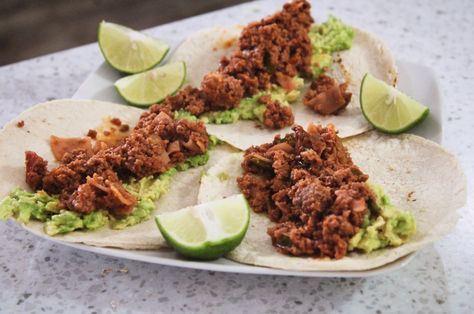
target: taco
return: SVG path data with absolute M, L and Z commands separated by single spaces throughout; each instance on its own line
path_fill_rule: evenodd
M 258 22 L 251 23 L 247 26 L 219 27 L 198 31 L 186 39 L 173 54 L 171 61 L 184 61 L 187 66 L 186 88 L 166 101 L 172 104 L 174 109 L 184 110 L 198 116 L 206 122 L 210 133 L 240 149 L 269 142 L 276 134 L 285 135 L 293 123 L 307 125 L 310 121 L 323 124 L 334 123 L 337 127 L 342 138 L 362 133 L 372 128 L 362 115 L 359 102 L 359 89 L 363 75 L 368 72 L 391 85 L 397 86 L 397 70 L 394 59 L 388 47 L 382 40 L 363 30 L 346 25 L 333 16 L 320 25 L 311 25 L 313 20 L 310 14 L 310 5 L 305 1 L 294 1 L 285 5 L 281 11 Z M 346 96 L 342 103 L 335 111 L 315 110 L 314 100 L 303 97 L 315 85 L 322 85 L 319 90 L 330 90 L 318 98 L 327 98 L 325 105 L 334 103 L 334 87 L 340 87 L 342 96 Z M 232 95 L 234 99 L 222 99 L 221 95 L 201 96 L 214 93 L 220 89 Z M 326 84 L 312 84 L 320 76 L 325 78 Z M 269 95 L 276 105 L 270 104 L 268 100 L 261 99 L 260 95 Z M 191 105 L 197 97 L 203 104 L 199 106 Z M 215 90 L 209 91 L 209 86 Z
M 316 271 L 359 271 L 379 267 L 417 250 L 446 235 L 456 224 L 458 217 L 456 210 L 464 205 L 466 198 L 466 179 L 456 157 L 435 143 L 414 135 L 386 135 L 373 131 L 342 140 L 337 137 L 334 127 L 330 125 L 325 127 L 310 125 L 307 132 L 297 125 L 284 137 L 277 136 L 273 142 L 249 148 L 245 153 L 230 154 L 208 170 L 202 181 L 199 193 L 199 202 L 205 202 L 243 192 L 252 208 L 250 224 L 245 238 L 237 248 L 227 254 L 227 258 L 242 263 L 291 270 Z
M 150 249 L 166 245 L 151 217 L 158 212 L 173 211 L 196 203 L 201 173 L 218 160 L 222 154 L 233 151 L 230 146 L 220 145 L 210 150 L 214 143 L 207 144 L 208 136 L 202 124 L 172 119 L 172 114 L 157 108 L 146 111 L 132 107 L 99 101 L 73 100 L 66 99 L 40 104 L 24 112 L 4 127 L 0 134 L 0 197 L 3 201 L 0 206 L 0 218 L 5 219 L 12 217 L 33 233 L 45 236 L 52 236 L 59 240 L 91 245 L 135 249 Z M 121 153 L 130 160 L 134 158 L 134 164 L 128 163 L 128 170 L 117 164 L 106 170 L 83 162 L 95 159 L 97 163 L 111 162 L 112 155 L 96 157 L 104 152 L 120 146 L 127 149 Z M 173 135 L 167 138 L 162 133 L 161 138 L 148 134 L 140 144 L 143 149 L 134 146 L 127 138 L 147 134 L 136 131 L 145 128 L 155 128 L 166 125 Z M 115 138 L 117 144 L 105 143 L 112 138 L 110 133 L 119 133 L 120 125 L 122 131 L 130 130 Z M 153 155 L 146 138 L 155 140 L 158 146 L 152 146 L 160 156 Z M 78 138 L 89 143 L 90 147 L 84 146 L 76 147 Z M 143 152 L 152 155 L 153 162 L 138 155 Z M 104 124 L 102 118 L 111 116 L 112 124 Z M 183 132 L 179 135 L 175 131 L 178 124 Z M 205 147 L 198 148 L 198 141 L 203 141 Z M 164 160 L 169 162 L 164 166 L 156 163 Z M 26 181 L 25 176 L 25 150 L 26 154 Z M 86 134 L 96 140 L 87 139 Z M 58 146 L 61 153 L 57 157 Z M 60 142 L 52 146 L 53 141 Z M 47 166 L 42 160 L 49 162 Z

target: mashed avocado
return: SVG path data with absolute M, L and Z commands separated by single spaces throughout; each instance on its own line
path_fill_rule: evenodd
M 412 213 L 398 209 L 391 205 L 388 197 L 380 186 L 374 184 L 368 183 L 370 189 L 374 192 L 376 199 L 376 206 L 370 206 L 370 212 L 366 215 L 364 224 L 361 229 L 349 242 L 349 251 L 356 249 L 360 249 L 366 252 L 370 252 L 374 250 L 390 246 L 398 246 L 407 242 L 409 236 L 416 233 L 416 225 L 414 217 Z
M 340 20 L 331 15 L 330 15 L 328 20 L 319 26 L 313 26 L 308 34 L 310 38 L 313 49 L 313 53 L 311 63 L 311 69 L 315 78 L 330 67 L 331 63 L 331 54 L 334 52 L 349 49 L 351 46 L 352 40 L 354 36 L 354 31 Z
M 174 119 L 176 120 L 185 118 L 192 122 L 194 122 L 198 121 L 198 118 L 194 115 L 190 113 L 190 112 L 183 109 L 179 109 L 179 110 L 174 111 Z
M 16 220 L 21 223 L 25 223 L 32 219 L 42 221 L 46 221 L 47 218 L 53 214 L 59 213 L 57 206 L 59 201 L 57 196 L 50 196 L 46 193 L 42 191 L 33 194 L 16 187 L 10 194 L 0 205 L 0 219 L 4 220 L 10 217 L 16 217 Z
M 150 218 L 150 213 L 155 209 L 154 202 L 157 199 L 168 190 L 170 181 L 175 173 L 206 164 L 209 158 L 209 150 L 221 143 L 215 136 L 209 135 L 210 140 L 207 152 L 202 155 L 198 155 L 187 158 L 185 162 L 181 163 L 161 174 L 144 178 L 137 180 L 133 178 L 127 183 L 124 184 L 125 189 L 136 197 L 138 202 L 136 206 L 129 215 L 121 217 L 117 217 L 104 210 L 95 211 L 88 214 L 83 214 L 67 210 L 61 210 L 58 208 L 59 196 L 55 195 L 49 195 L 43 191 L 39 191 L 35 193 L 30 193 L 18 187 L 13 190 L 8 197 L 4 199 L 0 205 L 0 219 L 4 220 L 13 217 L 20 223 L 27 223 L 31 220 L 36 220 L 44 222 L 44 232 L 52 236 L 61 233 L 65 233 L 80 229 L 83 230 L 94 230 L 108 224 L 114 229 L 120 229 L 137 224 Z

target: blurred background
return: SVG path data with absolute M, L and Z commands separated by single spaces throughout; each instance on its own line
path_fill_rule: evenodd
M 100 21 L 105 20 L 125 25 L 139 30 L 219 9 L 249 1 L 250 0 L 81 0 L 77 1 L 71 0 L 0 0 L 0 65 L 3 65 L 92 42 L 97 41 L 97 29 Z

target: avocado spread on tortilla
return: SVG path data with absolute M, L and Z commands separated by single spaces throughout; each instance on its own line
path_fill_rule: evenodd
M 312 26 L 308 34 L 311 40 L 313 50 L 313 54 L 311 60 L 311 68 L 314 78 L 318 77 L 321 73 L 325 72 L 330 67 L 332 59 L 331 54 L 335 52 L 350 49 L 354 33 L 353 29 L 334 16 L 330 15 L 328 20 L 319 26 Z
M 27 223 L 32 219 L 44 222 L 44 232 L 49 235 L 53 235 L 70 232 L 76 230 L 94 230 L 108 224 L 114 229 L 123 229 L 128 226 L 132 226 L 149 219 L 151 212 L 155 209 L 154 202 L 162 195 L 166 193 L 173 175 L 178 171 L 183 171 L 206 164 L 209 158 L 209 151 L 204 154 L 188 157 L 185 161 L 161 174 L 148 176 L 137 180 L 132 177 L 128 183 L 124 183 L 123 187 L 137 199 L 137 203 L 130 214 L 123 216 L 116 216 L 105 210 L 100 210 L 85 214 L 59 208 L 59 195 L 50 195 L 44 191 L 39 191 L 31 193 L 19 188 L 15 188 L 8 197 L 4 199 L 0 205 L 0 219 L 6 219 L 13 216 L 18 222 Z M 210 134 L 209 150 L 218 144 L 218 139 Z
M 408 241 L 408 237 L 416 233 L 416 225 L 414 217 L 412 213 L 398 209 L 391 205 L 389 197 L 384 192 L 382 187 L 369 182 L 367 182 L 368 186 L 375 196 L 376 204 L 369 204 L 369 210 L 364 218 L 364 223 L 361 227 L 359 232 L 349 240 L 348 251 L 359 249 L 368 252 L 389 246 L 398 246 Z

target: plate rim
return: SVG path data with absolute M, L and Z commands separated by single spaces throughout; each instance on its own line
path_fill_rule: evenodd
M 299 271 L 280 269 L 240 263 L 230 260 L 224 257 L 210 261 L 204 261 L 181 259 L 177 259 L 177 254 L 171 249 L 165 247 L 153 250 L 132 250 L 108 247 L 100 247 L 77 243 L 67 242 L 40 234 L 32 233 L 34 235 L 42 239 L 61 245 L 79 250 L 112 257 L 125 259 L 153 264 L 199 270 L 256 275 L 270 275 L 300 277 L 339 278 L 356 278 L 369 277 L 386 274 L 404 267 L 412 261 L 417 252 L 412 252 L 382 266 L 366 270 L 356 271 Z M 161 250 L 176 256 L 175 259 L 145 254 L 135 254 L 138 252 L 156 252 Z M 31 233 L 31 232 L 22 225 L 22 227 Z

